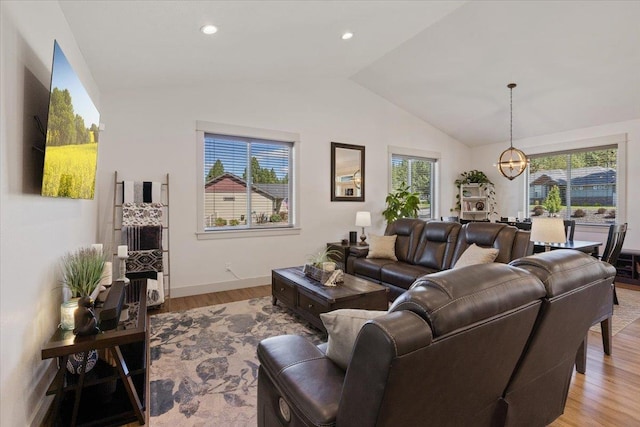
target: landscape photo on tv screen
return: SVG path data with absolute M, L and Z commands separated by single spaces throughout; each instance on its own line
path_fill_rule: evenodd
M 54 42 L 54 50 L 49 107 L 46 135 L 45 155 L 42 188 L 42 196 L 94 199 L 95 185 L 99 131 L 99 113 L 87 92 L 72 68 L 57 42 Z

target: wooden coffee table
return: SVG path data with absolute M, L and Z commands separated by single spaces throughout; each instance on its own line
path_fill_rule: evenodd
M 325 286 L 321 283 L 304 275 L 301 267 L 292 267 L 272 270 L 272 302 L 275 306 L 278 301 L 324 332 L 326 331 L 320 318 L 321 313 L 344 308 L 368 309 L 373 310 L 388 310 L 387 292 L 388 288 L 370 281 L 347 274 L 344 275 L 344 282 L 334 287 Z

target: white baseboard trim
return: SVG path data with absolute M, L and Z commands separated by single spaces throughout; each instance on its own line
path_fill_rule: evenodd
M 261 276 L 263 277 L 258 277 L 217 283 L 182 287 L 171 289 L 171 297 L 175 298 L 180 297 L 184 297 L 216 292 L 259 286 L 271 284 L 271 276 Z

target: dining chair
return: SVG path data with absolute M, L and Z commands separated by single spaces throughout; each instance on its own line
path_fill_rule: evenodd
M 575 225 L 576 225 L 575 220 L 564 220 L 565 236 L 566 234 L 567 240 L 568 241 L 573 241 L 574 239 Z
M 627 228 L 627 223 L 622 224 L 610 224 L 606 245 L 600 259 L 614 266 L 615 267 L 625 239 Z M 614 304 L 618 304 L 618 301 L 614 282 L 613 292 Z
M 612 325 L 613 305 L 618 303 L 615 287 L 615 280 L 612 284 L 612 300 L 604 302 L 596 319 L 594 319 L 594 325 L 600 322 L 603 344 L 603 348 L 606 355 L 611 355 L 612 345 Z M 627 223 L 622 224 L 611 224 L 609 228 L 608 236 L 605 248 L 600 258 L 603 261 L 607 262 L 615 267 L 624 242 L 627 228 Z M 585 373 L 586 367 L 587 338 L 586 336 L 576 355 L 576 370 L 581 373 Z

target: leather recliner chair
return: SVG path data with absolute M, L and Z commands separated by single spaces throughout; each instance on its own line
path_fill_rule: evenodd
M 526 425 L 545 425 L 564 405 L 576 350 L 593 320 L 598 304 L 587 302 L 605 295 L 615 274 L 607 265 L 576 251 L 554 251 L 533 256 L 519 268 L 497 263 L 478 265 L 437 273 L 423 277 L 393 303 L 388 314 L 370 321 L 361 329 L 354 346 L 351 360 L 345 372 L 326 357 L 322 350 L 299 336 L 282 336 L 266 339 L 259 344 L 258 426 L 331 426 L 465 425 L 484 426 L 516 425 L 526 419 Z M 548 369 L 541 372 L 538 364 Z
M 586 254 L 572 250 L 554 250 L 539 256 L 526 257 L 512 261 L 510 265 L 525 269 L 538 277 L 544 285 L 546 292 L 538 322 L 530 338 L 528 347 L 505 391 L 502 403 L 506 405 L 504 426 L 546 426 L 563 413 L 568 393 L 576 354 L 595 319 L 605 306 L 612 304 L 612 286 L 617 270 L 612 266 Z

